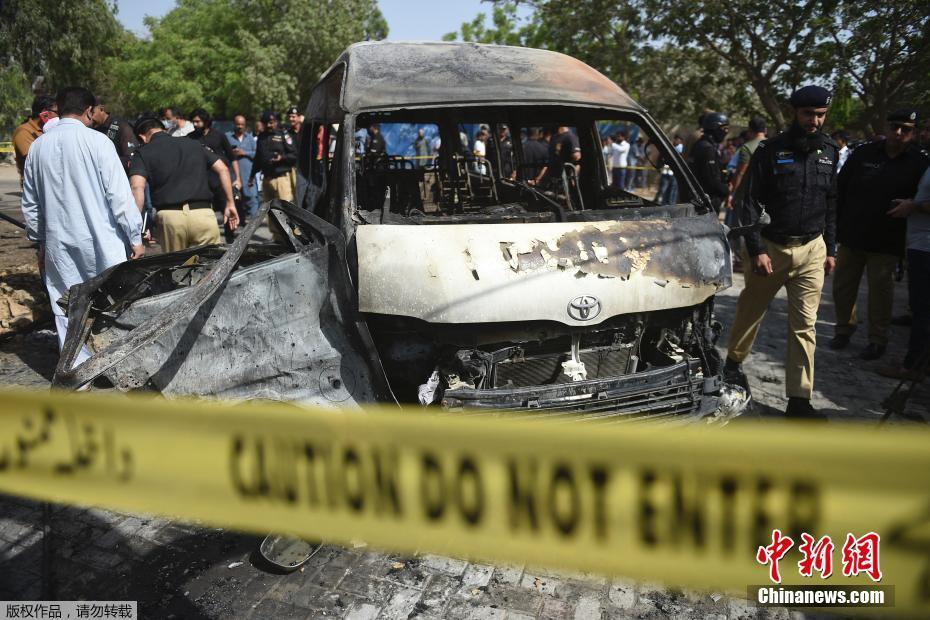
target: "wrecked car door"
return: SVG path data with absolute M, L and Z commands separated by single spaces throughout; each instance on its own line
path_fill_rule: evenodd
M 209 246 L 123 263 L 72 290 L 69 318 L 83 329 L 71 331 L 53 382 L 59 387 L 78 387 L 103 374 L 119 390 L 146 389 L 169 395 L 206 395 L 240 399 L 259 398 L 343 405 L 391 398 L 378 376 L 377 362 L 366 352 L 364 329 L 353 329 L 355 309 L 346 273 L 342 235 L 326 222 L 283 202 L 270 205 L 271 212 L 287 233 L 290 248 L 277 244 L 247 244 L 268 208 L 267 204 L 229 250 Z M 80 344 L 86 342 L 95 354 L 79 366 L 70 369 Z

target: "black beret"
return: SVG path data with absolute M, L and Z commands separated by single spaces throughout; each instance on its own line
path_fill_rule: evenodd
M 161 121 L 157 115 L 150 111 L 146 111 L 138 116 L 133 125 L 134 131 L 138 136 L 155 127 L 159 128 L 163 128 Z
M 287 113 L 288 115 L 292 114 L 296 114 L 299 115 L 298 107 L 294 106 L 290 106 L 292 107 L 288 108 Z
M 887 121 L 908 124 L 912 124 L 916 125 L 919 119 L 919 114 L 917 110 L 912 108 L 904 108 L 891 112 L 887 117 Z
M 800 88 L 793 92 L 790 98 L 791 105 L 796 108 L 805 107 L 828 107 L 832 99 L 832 95 L 830 91 L 824 88 L 813 85 L 809 85 Z

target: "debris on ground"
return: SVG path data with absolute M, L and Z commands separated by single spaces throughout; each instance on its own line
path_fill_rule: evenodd
M 51 313 L 46 292 L 38 273 L 25 267 L 16 269 L 0 271 L 0 337 L 11 334 L 24 332 L 51 319 Z

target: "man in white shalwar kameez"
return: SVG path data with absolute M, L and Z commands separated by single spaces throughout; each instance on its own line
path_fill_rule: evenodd
M 28 238 L 39 243 L 40 263 L 44 264 L 44 282 L 49 293 L 61 350 L 67 334 L 68 320 L 58 301 L 69 289 L 130 258 L 140 258 L 144 253 L 141 236 L 142 219 L 134 200 L 125 171 L 113 145 L 106 135 L 90 128 L 95 97 L 87 89 L 72 87 L 59 91 L 57 99 L 61 121 L 32 144 L 25 164 L 22 203 Z M 75 366 L 90 357 L 85 347 L 81 349 Z

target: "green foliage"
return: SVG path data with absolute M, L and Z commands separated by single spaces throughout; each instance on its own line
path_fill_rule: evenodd
M 114 55 L 121 40 L 120 36 L 123 30 L 114 16 L 115 3 L 102 0 L 4 0 L 0 5 L 0 58 L 11 60 L 10 67 L 17 65 L 30 82 L 43 75 L 45 88 L 50 92 L 64 86 L 79 84 L 94 88 L 100 83 L 102 70 L 101 60 Z
M 249 56 L 236 42 L 241 22 L 231 0 L 180 0 L 177 7 L 160 19 L 146 18 L 146 24 L 152 34 L 149 40 L 134 40 L 113 63 L 112 68 L 125 95 L 128 108 L 132 110 L 153 109 L 166 105 L 177 106 L 186 112 L 198 106 L 209 105 L 213 114 L 225 114 L 229 106 L 240 104 L 245 86 L 243 69 Z
M 15 64 L 7 67 L 0 67 L 0 140 L 6 141 L 11 135 L 13 129 L 29 115 L 32 98 L 29 84 L 21 67 Z
M 833 91 L 833 98 L 826 121 L 828 128 L 832 130 L 837 129 L 844 129 L 848 130 L 855 129 L 862 131 L 867 129 L 867 124 L 863 119 L 865 110 L 861 100 L 855 96 L 850 79 L 844 76 L 836 84 Z
M 735 117 L 747 119 L 761 108 L 759 100 L 740 74 L 709 50 L 681 46 L 665 40 L 656 43 L 648 32 L 648 20 L 641 3 L 594 0 L 585 3 L 569 0 L 539 0 L 531 2 L 508 0 L 495 3 L 490 28 L 485 13 L 462 25 L 459 31 L 444 35 L 447 40 L 457 39 L 486 43 L 502 43 L 550 49 L 573 56 L 596 68 L 623 87 L 665 126 L 693 125 L 697 116 L 706 109 L 721 109 Z M 516 10 L 520 4 L 533 8 L 530 18 L 519 22 Z
M 879 4 L 871 3 L 841 2 L 833 13 L 827 35 L 817 49 L 817 71 L 837 81 L 837 91 L 844 83 L 862 103 L 862 110 L 853 121 L 876 132 L 883 131 L 886 115 L 897 107 L 904 105 L 925 105 L 930 97 L 930 14 L 925 0 L 888 0 Z
M 236 113 L 254 114 L 265 108 L 281 110 L 289 105 L 303 106 L 320 75 L 347 45 L 367 38 L 384 38 L 388 28 L 374 0 L 283 0 L 180 0 L 177 7 L 160 19 L 146 21 L 152 37 L 147 40 L 135 41 L 113 65 L 131 109 L 154 109 L 167 105 L 178 106 L 183 112 L 202 105 L 218 116 L 230 117 Z
M 795 88 L 808 82 L 834 86 L 837 94 L 828 119 L 832 127 L 844 126 L 868 132 L 880 130 L 886 113 L 899 105 L 930 100 L 930 17 L 925 0 L 889 0 L 880 4 L 849 0 L 616 0 L 495 0 L 490 27 L 484 13 L 443 38 L 542 47 L 573 55 L 598 69 L 626 89 L 668 127 L 680 123 L 691 125 L 704 109 L 722 110 L 739 122 L 763 111 L 775 128 L 785 128 L 792 118 L 787 96 Z M 518 7 L 531 8 L 530 18 L 517 21 Z
M 492 9 L 491 22 L 491 27 L 486 26 L 487 18 L 486 13 L 480 13 L 470 22 L 462 23 L 460 32 L 451 32 L 444 35 L 443 40 L 453 41 L 459 38 L 464 41 L 519 46 L 540 47 L 532 44 L 537 38 L 535 24 L 520 25 L 517 15 L 517 3 L 508 1 L 496 4 Z
M 786 109 L 787 93 L 811 75 L 809 53 L 824 35 L 826 26 L 838 0 L 680 0 L 672 4 L 664 0 L 643 0 L 643 8 L 649 16 L 650 31 L 654 36 L 668 38 L 683 48 L 714 53 L 719 62 L 731 66 L 735 77 L 753 88 L 766 112 L 778 128 L 784 128 L 790 119 Z

